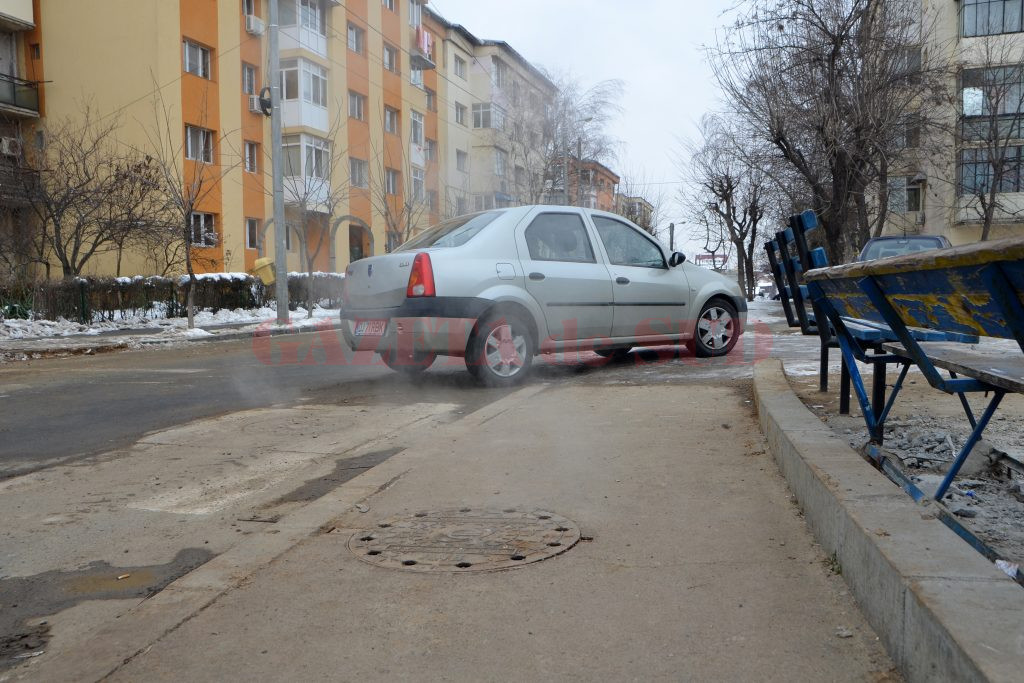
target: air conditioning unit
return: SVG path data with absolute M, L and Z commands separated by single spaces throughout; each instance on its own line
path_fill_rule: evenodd
M 245 20 L 245 29 L 247 33 L 258 36 L 263 35 L 265 28 L 263 20 L 255 15 L 246 15 Z
M 18 138 L 10 137 L 0 137 L 0 155 L 12 157 L 21 157 L 22 147 L 21 142 Z
M 248 98 L 248 108 L 250 112 L 255 113 L 262 113 L 261 100 L 259 95 L 250 95 Z

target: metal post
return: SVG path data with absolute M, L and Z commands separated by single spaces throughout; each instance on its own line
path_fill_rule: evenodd
M 670 251 L 675 251 L 674 246 L 675 226 L 674 222 L 669 224 L 670 242 Z
M 577 181 L 577 193 L 576 206 L 583 206 L 582 197 L 582 171 L 583 173 L 582 164 L 582 139 L 578 135 L 577 142 L 577 167 L 576 171 Z
M 275 288 L 277 304 L 277 325 L 285 325 L 289 322 L 286 233 L 287 229 L 284 213 L 282 154 L 281 88 L 280 75 L 279 29 L 278 0 L 269 0 L 269 73 L 271 97 L 271 142 L 273 207 L 275 242 L 275 263 L 276 277 Z

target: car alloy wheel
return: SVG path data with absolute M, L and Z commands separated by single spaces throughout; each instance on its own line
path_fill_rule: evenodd
M 697 356 L 706 357 L 723 355 L 729 352 L 735 344 L 737 317 L 734 307 L 730 304 L 718 299 L 713 299 L 705 304 L 698 319 L 695 331 L 695 352 Z
M 480 323 L 470 342 L 467 358 L 467 367 L 479 379 L 490 386 L 509 386 L 522 380 L 529 371 L 533 358 L 533 343 L 528 328 L 515 315 L 496 315 L 488 318 Z

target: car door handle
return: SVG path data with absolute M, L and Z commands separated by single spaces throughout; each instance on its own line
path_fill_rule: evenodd
M 545 274 L 538 272 L 532 272 L 528 275 L 530 280 L 539 281 L 545 279 Z
M 616 282 L 617 284 L 626 285 L 630 283 L 630 281 L 627 277 L 620 276 L 616 278 Z

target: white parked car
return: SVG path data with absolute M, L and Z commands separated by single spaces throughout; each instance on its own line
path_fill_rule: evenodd
M 686 262 L 685 255 L 671 252 L 638 227 L 618 215 L 574 207 L 524 206 L 460 216 L 429 228 L 389 254 L 357 260 L 347 267 L 341 316 L 343 333 L 350 348 L 378 351 L 390 368 L 411 373 L 423 371 L 440 355 L 463 356 L 471 373 L 490 386 L 514 385 L 528 373 L 536 353 L 591 349 L 604 356 L 623 355 L 633 346 L 684 344 L 700 357 L 728 354 L 744 329 L 747 308 L 737 284 L 718 274 Z

